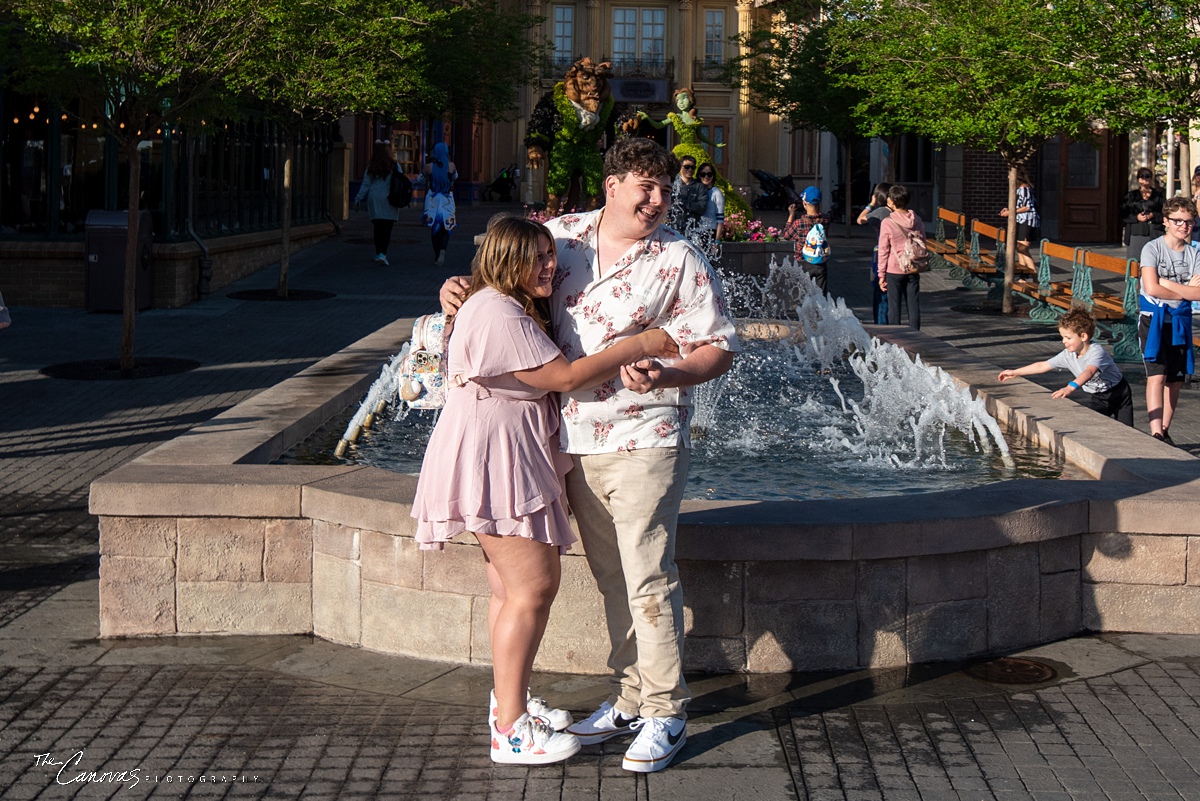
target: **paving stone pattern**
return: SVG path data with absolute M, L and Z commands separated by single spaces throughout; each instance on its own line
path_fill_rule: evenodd
M 1194 665 L 1165 662 L 1027 693 L 925 703 L 861 704 L 824 712 L 788 705 L 735 720 L 692 719 L 689 743 L 671 770 L 648 778 L 621 770 L 622 741 L 589 747 L 565 764 L 535 768 L 493 766 L 487 756 L 487 726 L 479 710 L 339 688 L 255 669 L 195 666 L 133 666 L 6 669 L 0 672 L 0 797 L 6 799 L 123 797 L 486 799 L 683 798 L 678 789 L 702 782 L 713 791 L 700 798 L 738 798 L 737 785 L 757 770 L 709 758 L 731 730 L 770 729 L 789 780 L 764 797 L 808 801 L 937 801 L 946 800 L 1193 799 L 1200 797 L 1197 690 L 1200 680 Z M 86 783 L 69 781 L 94 772 L 111 780 Z
M 696 705 L 685 750 L 669 771 L 637 776 L 620 768 L 623 740 L 588 748 L 565 764 L 533 769 L 492 766 L 482 710 L 454 692 L 378 691 L 242 664 L 145 657 L 146 664 L 108 664 L 88 653 L 113 647 L 79 634 L 54 642 L 63 659 L 34 660 L 47 635 L 81 622 L 44 614 L 74 587 L 95 586 L 98 531 L 86 508 L 88 483 L 108 471 L 398 317 L 429 311 L 444 276 L 467 271 L 471 237 L 497 207 L 463 208 L 446 267 L 433 267 L 425 232 L 411 219 L 397 227 L 390 269 L 370 262 L 368 226 L 360 216 L 346 225 L 343 234 L 293 257 L 293 287 L 334 291 L 335 299 L 302 303 L 257 303 L 228 300 L 226 291 L 270 287 L 275 278 L 269 269 L 188 308 L 139 314 L 137 354 L 196 359 L 203 367 L 187 373 L 133 382 L 48 380 L 37 371 L 51 363 L 116 356 L 120 318 L 71 310 L 16 309 L 14 327 L 0 333 L 0 777 L 2 799 L 67 798 L 740 799 L 860 800 L 1023 799 L 1200 799 L 1199 660 L 1141 660 L 1140 665 L 1021 693 L 985 688 L 931 700 L 906 700 L 903 693 L 816 704 L 788 696 L 764 705 Z M 936 273 L 922 277 L 925 330 L 1004 368 L 1046 358 L 1060 348 L 1054 327 L 950 309 L 983 301 Z M 869 305 L 868 241 L 836 239 L 830 286 L 860 312 Z M 1183 443 L 1200 443 L 1200 406 L 1187 390 L 1173 434 Z M 354 665 L 384 658 L 329 645 Z M 1144 409 L 1136 368 L 1127 368 L 1144 431 Z M 86 610 L 94 621 L 94 601 L 73 599 L 62 608 Z M 60 783 L 93 771 L 111 781 Z

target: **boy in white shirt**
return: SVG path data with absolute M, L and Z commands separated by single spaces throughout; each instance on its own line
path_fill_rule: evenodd
M 1129 426 L 1133 426 L 1132 394 L 1128 383 L 1110 355 L 1103 347 L 1091 341 L 1095 331 L 1096 320 L 1084 308 L 1074 307 L 1058 320 L 1058 326 L 1064 349 L 1061 353 L 1046 361 L 1036 362 L 1015 370 L 1003 370 L 997 378 L 1002 382 L 1014 377 L 1045 373 L 1055 369 L 1069 369 L 1075 378 L 1065 386 L 1050 396 L 1055 399 L 1065 398 L 1078 389 L 1082 389 L 1088 398 L 1090 408 Z

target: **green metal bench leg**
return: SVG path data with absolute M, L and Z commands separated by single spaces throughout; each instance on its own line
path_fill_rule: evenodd
M 1137 337 L 1137 328 L 1136 323 L 1124 321 L 1109 323 L 1103 323 L 1100 327 L 1108 336 L 1110 340 L 1110 351 L 1117 362 L 1142 362 L 1143 358 Z
M 990 282 L 979 278 L 974 274 L 960 265 L 955 264 L 951 264 L 949 268 L 949 276 L 962 282 L 963 286 L 969 289 L 986 289 L 991 285 Z
M 1064 310 L 1037 299 L 1031 299 L 1031 304 L 1028 316 L 1028 321 L 1032 323 L 1045 324 L 1052 324 L 1056 323 Z

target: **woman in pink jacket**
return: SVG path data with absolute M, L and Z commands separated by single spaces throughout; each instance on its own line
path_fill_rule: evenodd
M 906 273 L 900 268 L 896 254 L 905 251 L 909 233 L 914 231 L 924 245 L 926 234 L 922 220 L 912 211 L 908 209 L 909 193 L 904 185 L 895 184 L 888 191 L 888 207 L 891 211 L 890 216 L 881 223 L 878 245 L 878 272 L 880 288 L 887 293 L 888 325 L 899 325 L 901 316 L 901 297 L 905 299 L 908 312 L 908 324 L 915 329 L 920 329 L 919 291 L 920 287 L 919 273 Z

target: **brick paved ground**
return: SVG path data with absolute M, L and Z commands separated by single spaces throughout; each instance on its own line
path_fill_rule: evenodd
M 434 267 L 424 230 L 410 223 L 396 228 L 390 269 L 371 265 L 367 229 L 361 218 L 347 225 L 343 235 L 295 257 L 292 287 L 336 292 L 333 300 L 281 304 L 232 301 L 222 293 L 185 309 L 145 312 L 138 318 L 138 354 L 196 359 L 203 367 L 181 375 L 128 382 L 79 382 L 45 378 L 36 371 L 50 363 L 114 357 L 119 343 L 119 317 L 71 310 L 16 309 L 14 326 L 0 335 L 0 798 L 319 798 L 724 799 L 1200 799 L 1199 637 L 1086 637 L 1041 649 L 1037 655 L 1060 670 L 1060 680 L 1017 692 L 971 679 L 952 665 L 838 675 L 696 677 L 688 747 L 666 773 L 637 777 L 620 769 L 621 742 L 591 747 L 564 765 L 528 770 L 490 765 L 482 709 L 489 684 L 487 671 L 376 655 L 297 637 L 99 641 L 96 637 L 96 526 L 86 511 L 87 485 L 101 474 L 396 318 L 430 310 L 443 276 L 467 269 L 471 238 L 495 206 L 464 211 L 445 269 Z M 934 273 L 926 277 L 922 296 L 925 330 L 1003 367 L 1045 358 L 1059 348 L 1054 328 L 950 309 L 983 300 Z M 870 299 L 864 264 L 869 242 L 835 236 L 831 288 L 861 312 Z M 604 690 L 589 677 L 538 676 L 538 687 L 577 711 L 590 710 Z M 1181 443 L 1200 444 L 1200 404 L 1188 388 L 1173 433 Z M 235 289 L 270 287 L 274 277 L 267 271 L 241 282 Z M 1139 427 L 1144 428 L 1144 402 L 1135 386 Z M 109 780 L 87 783 L 89 771 Z

